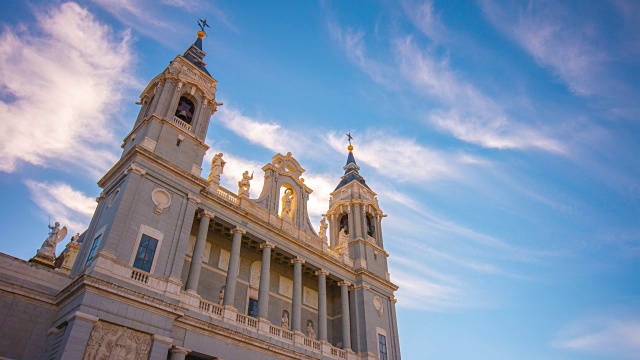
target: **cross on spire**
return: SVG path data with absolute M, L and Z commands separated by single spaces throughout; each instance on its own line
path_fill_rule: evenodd
M 351 145 L 351 140 L 353 140 L 354 139 L 350 133 L 350 132 L 345 135 L 348 137 L 349 144 L 351 147 L 352 143 Z
M 203 33 L 205 27 L 210 28 L 210 27 L 207 23 L 206 17 L 203 21 L 203 19 L 198 19 L 198 25 Z

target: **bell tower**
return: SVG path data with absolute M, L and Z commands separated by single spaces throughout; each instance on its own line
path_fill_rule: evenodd
M 205 54 L 202 48 L 202 41 L 206 32 L 199 30 L 195 41 L 183 55 L 178 55 L 163 72 L 154 78 L 141 94 L 138 104 L 142 106 L 132 131 L 126 136 L 122 145 L 123 156 L 136 146 L 141 146 L 195 175 L 200 176 L 202 160 L 208 147 L 204 142 L 211 115 L 216 112 L 217 106 L 222 105 L 215 100 L 217 82 L 206 69 L 204 60 Z
M 178 296 L 181 285 L 180 277 L 191 230 L 202 192 L 207 188 L 207 181 L 200 176 L 203 158 L 208 147 L 205 143 L 210 118 L 220 104 L 216 102 L 216 81 L 205 67 L 203 46 L 204 28 L 202 22 L 196 40 L 182 55 L 178 55 L 161 73 L 151 80 L 140 96 L 141 108 L 130 133 L 126 136 L 122 145 L 123 152 L 119 160 L 97 183 L 104 190 L 97 199 L 98 205 L 84 237 L 84 241 L 71 274 L 85 273 L 107 277 L 113 276 L 113 264 L 129 266 L 138 271 L 141 277 L 150 276 L 167 280 L 172 287 L 171 296 Z
M 365 268 L 384 278 L 388 278 L 386 258 L 388 254 L 384 251 L 381 227 L 381 219 L 386 216 L 380 208 L 375 192 L 370 189 L 364 178 L 359 172 L 360 168 L 357 164 L 353 152 L 353 146 L 349 144 L 347 162 L 343 168 L 345 172 L 336 188 L 330 195 L 329 209 L 326 216 L 329 220 L 330 228 L 330 246 L 343 253 L 348 253 L 356 268 Z

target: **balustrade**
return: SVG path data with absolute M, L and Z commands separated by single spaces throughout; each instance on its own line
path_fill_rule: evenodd
M 175 117 L 171 118 L 173 122 L 174 123 L 180 127 L 186 130 L 190 131 L 191 130 L 191 126 L 192 125 L 188 124 L 179 118 L 174 116 Z

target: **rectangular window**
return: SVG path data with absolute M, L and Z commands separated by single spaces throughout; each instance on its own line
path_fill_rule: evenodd
M 145 234 L 143 234 L 141 238 L 134 262 L 132 267 L 148 272 L 150 272 L 153 261 L 158 243 L 158 240 L 151 237 Z
M 91 246 L 88 257 L 86 261 L 85 266 L 89 265 L 92 261 L 95 256 L 102 234 L 99 234 L 94 240 Z
M 257 318 L 258 314 L 258 301 L 254 299 L 250 298 L 249 301 L 247 314 L 252 317 Z
M 379 348 L 380 356 L 380 360 L 387 360 L 387 353 L 386 338 L 384 335 L 380 334 L 378 334 L 379 342 Z

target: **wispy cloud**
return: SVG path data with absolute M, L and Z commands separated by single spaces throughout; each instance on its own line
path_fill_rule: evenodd
M 610 359 L 639 359 L 638 354 L 640 354 L 640 318 L 634 308 L 633 314 L 619 315 L 609 315 L 584 318 L 570 324 L 563 330 L 560 333 L 552 343 L 556 347 L 572 351 L 595 355 L 605 356 Z
M 594 96 L 606 98 L 610 101 L 607 107 L 611 108 L 613 103 L 627 109 L 612 109 L 619 114 L 632 109 L 637 109 L 636 99 L 639 93 L 626 81 L 628 70 L 616 71 L 624 68 L 622 57 L 633 49 L 637 56 L 638 37 L 628 36 L 639 31 L 637 23 L 628 23 L 637 30 L 617 34 L 617 23 L 606 23 L 603 17 L 595 18 L 592 14 L 603 13 L 610 4 L 606 3 L 599 4 L 600 10 L 587 12 L 575 7 L 571 9 L 567 4 L 555 2 L 532 2 L 522 5 L 484 0 L 479 2 L 486 17 L 494 26 L 516 42 L 540 64 L 550 69 L 573 92 L 581 96 Z M 613 3 L 625 11 L 620 15 L 624 19 L 639 13 L 637 5 L 618 1 Z
M 95 198 L 90 197 L 62 182 L 39 182 L 32 180 L 26 180 L 25 184 L 29 190 L 32 199 L 44 212 L 43 217 L 50 216 L 53 223 L 55 221 L 60 222 L 61 226 L 67 226 L 70 233 L 83 232 L 86 228 L 95 210 L 96 206 Z
M 4 96 L 0 97 L 0 131 L 3 135 L 3 140 L 0 144 L 0 171 L 13 172 L 21 162 L 58 169 L 63 165 L 72 164 L 88 170 L 92 176 L 99 176 L 115 162 L 116 157 L 112 150 L 116 144 L 108 119 L 117 109 L 124 91 L 136 82 L 130 72 L 133 59 L 129 32 L 114 35 L 110 28 L 96 20 L 94 16 L 85 9 L 74 3 L 65 3 L 36 14 L 38 26 L 42 33 L 24 27 L 6 28 L 0 37 L 0 62 L 3 66 L 0 74 Z
M 394 83 L 392 75 L 387 67 L 379 62 L 374 60 L 366 54 L 366 48 L 364 40 L 365 32 L 358 29 L 348 27 L 344 28 L 335 22 L 329 21 L 327 25 L 329 32 L 332 37 L 343 50 L 349 59 L 358 66 L 358 67 L 375 81 L 386 86 L 393 86 Z
M 374 169 L 384 176 L 402 182 L 422 182 L 460 176 L 462 167 L 472 166 L 471 155 L 460 156 L 454 153 L 448 153 L 429 148 L 420 144 L 414 139 L 393 135 L 380 131 L 372 130 L 360 135 L 356 151 L 356 161 L 361 161 Z M 344 140 L 335 133 L 328 133 L 326 140 L 331 147 L 340 152 L 344 152 Z
M 488 148 L 507 149 L 520 149 L 535 148 L 547 151 L 560 153 L 564 151 L 563 147 L 560 142 L 536 129 L 521 124 L 514 120 L 509 118 L 496 102 L 469 83 L 459 78 L 450 67 L 447 61 L 437 59 L 433 53 L 428 50 L 422 50 L 411 37 L 399 39 L 395 42 L 401 72 L 406 80 L 432 99 L 438 100 L 444 108 L 432 111 L 427 117 L 430 123 L 438 129 L 451 134 L 461 140 Z
M 439 104 L 435 109 L 426 114 L 420 114 L 430 125 L 443 132 L 449 133 L 460 140 L 487 148 L 504 149 L 538 149 L 562 154 L 565 150 L 563 145 L 553 137 L 540 129 L 540 123 L 536 128 L 525 125 L 509 116 L 498 103 L 455 73 L 445 58 L 438 58 L 434 49 L 419 46 L 413 37 L 394 37 L 389 46 L 395 57 L 395 63 L 386 63 L 374 60 L 366 53 L 365 36 L 364 31 L 348 27 L 343 27 L 331 20 L 328 24 L 329 33 L 343 50 L 350 61 L 377 83 L 395 91 L 402 92 L 407 88 L 403 84 L 410 85 L 424 97 Z M 413 20 L 428 34 L 445 27 L 435 17 L 432 3 L 426 2 L 411 11 Z M 404 5 L 409 9 L 415 5 Z

